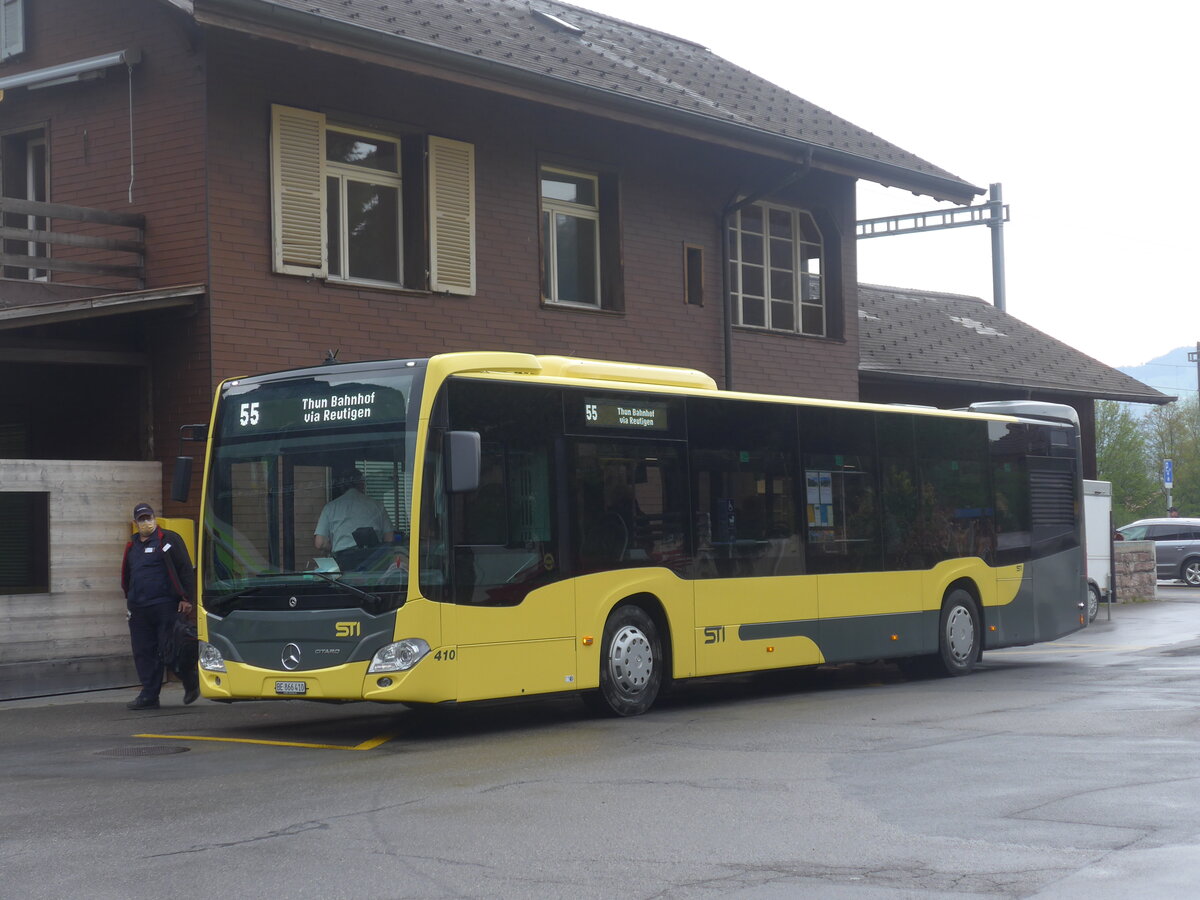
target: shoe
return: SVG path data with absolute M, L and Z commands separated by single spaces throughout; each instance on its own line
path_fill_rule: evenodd
M 158 699 L 139 696 L 125 705 L 128 710 L 143 710 L 158 709 L 160 705 Z
M 183 697 L 183 702 L 185 705 L 189 705 L 199 698 L 200 692 L 198 686 L 194 686 L 185 690 Z

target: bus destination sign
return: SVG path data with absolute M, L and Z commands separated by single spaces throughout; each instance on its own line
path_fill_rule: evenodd
M 406 405 L 403 386 L 360 381 L 337 384 L 312 379 L 303 381 L 260 384 L 243 393 L 233 389 L 223 398 L 226 435 L 333 428 L 355 425 L 388 426 L 405 422 Z
M 606 398 L 584 397 L 584 423 L 590 427 L 627 429 L 637 431 L 665 432 L 669 430 L 669 404 L 650 402 L 641 399 L 633 400 Z

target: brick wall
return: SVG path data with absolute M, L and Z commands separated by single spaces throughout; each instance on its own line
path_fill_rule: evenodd
M 507 349 L 692 366 L 724 380 L 719 213 L 741 191 L 752 191 L 780 180 L 790 167 L 636 128 L 378 68 L 231 37 L 210 40 L 210 172 L 213 261 L 211 289 L 213 377 L 317 363 L 329 348 L 340 348 L 343 360 L 422 355 L 464 349 Z M 269 108 L 272 102 L 311 108 L 374 124 L 382 131 L 411 127 L 476 145 L 478 294 L 467 298 L 334 285 L 270 273 Z M 625 307 L 623 314 L 542 307 L 539 284 L 537 165 L 546 157 L 619 172 Z M 734 342 L 736 387 L 844 398 L 857 397 L 857 319 L 851 315 L 837 340 L 823 340 L 737 331 Z M 830 239 L 844 258 L 853 285 L 853 183 L 813 172 L 791 192 L 796 204 L 821 204 L 842 229 Z M 699 308 L 683 302 L 682 244 L 700 245 L 704 252 L 705 304 Z
M 50 202 L 145 215 L 147 288 L 207 282 L 204 92 L 205 68 L 202 46 L 182 15 L 156 0 L 40 0 L 26 4 L 26 53 L 0 67 L 0 74 L 13 74 L 127 49 L 141 50 L 142 58 L 129 75 L 122 66 L 107 69 L 103 78 L 41 89 L 9 91 L 0 106 L 0 132 L 38 127 L 46 129 Z M 177 452 L 175 438 L 180 423 L 206 421 L 211 397 L 207 314 L 203 307 L 194 316 L 172 311 L 121 316 L 41 329 L 36 338 L 68 341 L 71 345 L 145 352 L 151 360 L 150 373 L 124 372 L 125 380 L 112 389 L 100 389 L 112 372 L 75 365 L 62 371 L 65 382 L 86 385 L 81 391 L 62 390 L 66 405 L 88 397 L 110 428 L 123 431 L 119 439 L 77 427 L 71 448 L 51 455 L 111 457 L 117 445 L 128 459 L 147 455 L 169 460 Z M 55 272 L 53 282 L 125 291 L 138 287 L 131 279 Z M 54 257 L 132 265 L 132 255 L 54 247 Z M 53 229 L 131 240 L 132 232 L 55 219 Z M 147 390 L 151 399 L 148 411 L 142 398 Z M 126 388 L 144 378 L 134 391 Z
M 191 47 L 182 18 L 165 4 L 143 0 L 105 0 L 99 3 L 76 0 L 39 0 L 26 3 L 26 53 L 0 67 L 0 74 L 9 75 L 127 49 L 140 49 L 143 59 L 132 69 L 132 81 L 123 65 L 107 69 L 103 78 L 33 90 L 10 90 L 0 105 L 0 132 L 41 126 L 47 130 L 50 201 L 117 212 L 141 213 L 147 217 L 148 271 L 150 287 L 205 281 L 204 192 L 203 56 Z M 54 282 L 111 286 L 115 291 L 132 289 L 131 280 L 56 272 Z M 60 258 L 83 258 L 128 265 L 133 257 L 57 246 L 52 253 Z M 55 219 L 55 230 L 97 233 L 102 229 Z M 112 230 L 103 236 L 130 240 L 132 232 Z

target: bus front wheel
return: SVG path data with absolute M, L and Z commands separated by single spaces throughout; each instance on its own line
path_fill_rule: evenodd
M 959 676 L 969 674 L 974 668 L 978 658 L 981 638 L 981 630 L 978 608 L 972 595 L 966 589 L 956 588 L 948 593 L 943 603 L 939 624 L 939 657 L 942 671 L 948 676 Z
M 654 621 L 641 607 L 625 603 L 610 614 L 605 626 L 601 651 L 598 695 L 594 695 L 588 705 L 609 715 L 630 716 L 645 713 L 656 700 L 662 684 L 664 659 L 660 637 Z

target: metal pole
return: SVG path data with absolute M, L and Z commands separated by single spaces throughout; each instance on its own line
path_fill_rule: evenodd
M 1004 246 L 1003 241 L 1003 218 L 1002 187 L 1001 183 L 991 183 L 989 190 L 990 217 L 987 224 L 991 231 L 993 284 L 993 300 L 995 308 L 1003 312 L 1006 311 Z

